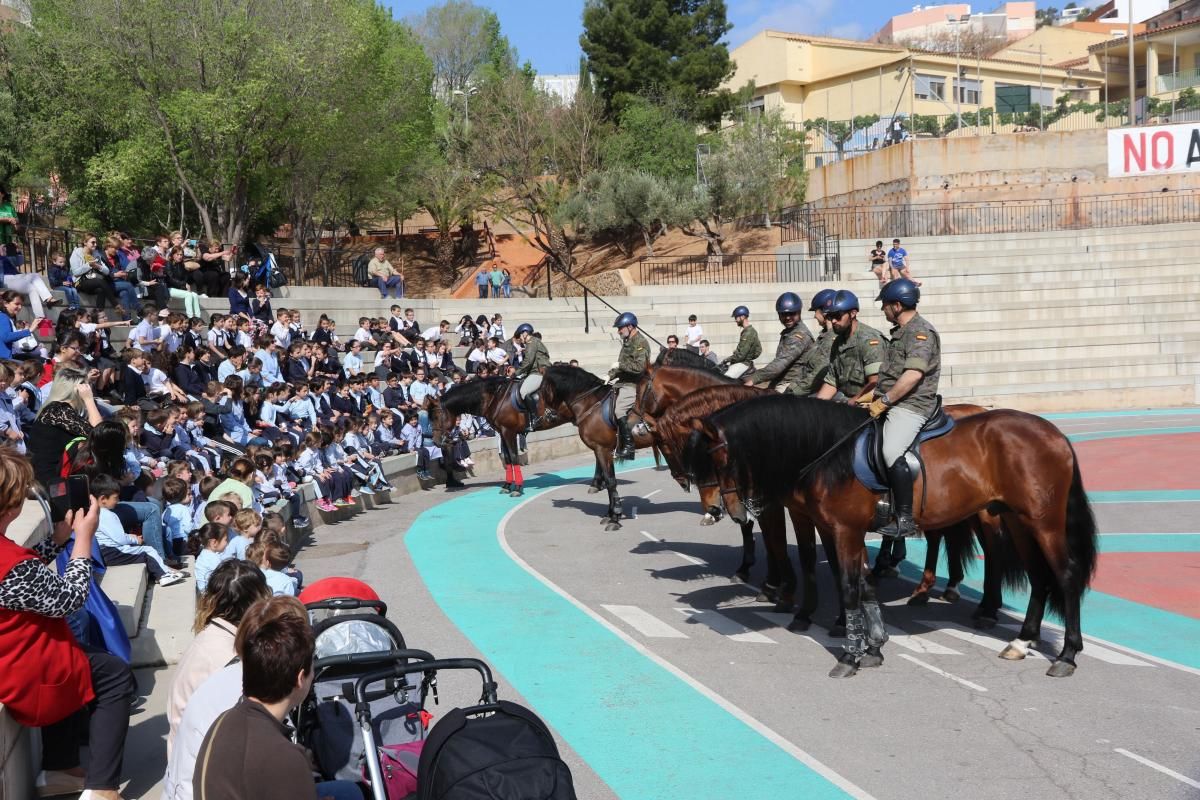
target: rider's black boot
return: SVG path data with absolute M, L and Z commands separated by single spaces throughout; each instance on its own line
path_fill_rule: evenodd
M 532 432 L 536 430 L 541 421 L 538 411 L 538 398 L 536 393 L 532 393 L 525 398 L 523 403 L 525 412 L 527 417 L 527 432 Z
M 912 516 L 913 498 L 913 477 L 903 456 L 889 468 L 889 477 L 894 503 L 894 519 L 878 531 L 879 535 L 896 538 L 910 536 L 918 531 Z
M 632 433 L 627 420 L 623 417 L 617 419 L 616 423 L 618 432 L 618 443 L 615 455 L 618 460 L 629 460 L 635 457 L 635 450 Z

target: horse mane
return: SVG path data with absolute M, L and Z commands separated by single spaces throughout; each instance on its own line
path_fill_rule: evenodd
M 853 440 L 847 440 L 825 455 L 835 444 L 868 418 L 866 410 L 854 406 L 806 397 L 770 393 L 737 403 L 712 414 L 707 420 L 722 429 L 728 448 L 728 455 L 735 462 L 741 486 L 753 487 L 756 496 L 766 499 L 785 499 L 796 487 L 799 473 L 810 466 L 818 458 L 822 458 L 800 482 L 799 486 L 807 486 L 819 481 L 830 487 L 853 478 Z
M 555 397 L 564 402 L 569 402 L 582 394 L 596 389 L 604 385 L 604 381 L 596 375 L 578 367 L 556 364 L 547 368 L 543 375 L 544 384 L 548 384 Z
M 448 390 L 441 398 L 441 405 L 444 410 L 454 415 L 466 413 L 481 415 L 487 398 L 500 390 L 504 384 L 508 383 L 508 379 L 495 376 L 464 381 Z
M 685 349 L 662 349 L 655 361 L 655 366 L 665 366 L 690 368 L 711 373 L 722 374 L 717 365 L 704 356 Z M 730 382 L 736 382 L 733 378 Z
M 658 418 L 654 427 L 664 446 L 665 453 L 681 462 L 685 462 L 684 454 L 688 451 L 688 441 L 694 431 L 690 420 L 703 418 L 734 403 L 760 395 L 764 390 L 739 384 L 734 386 L 719 385 L 699 389 L 686 395 L 670 406 Z M 697 479 L 712 476 L 710 465 L 696 465 L 708 470 L 690 473 Z

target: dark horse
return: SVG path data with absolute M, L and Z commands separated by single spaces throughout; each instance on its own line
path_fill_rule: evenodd
M 945 528 L 985 510 L 1000 517 L 1013 549 L 1025 564 L 1032 590 L 1022 630 L 1001 656 L 1019 659 L 1038 638 L 1047 602 L 1065 621 L 1064 646 L 1046 674 L 1055 677 L 1069 676 L 1076 670 L 1075 655 L 1083 648 L 1079 605 L 1096 566 L 1096 525 L 1082 482 L 1075 453 L 1066 437 L 1047 420 L 1018 411 L 998 410 L 966 417 L 948 434 L 922 445 L 926 468 L 916 483 L 916 522 L 925 529 Z M 695 434 L 689 439 L 683 460 L 693 474 L 715 472 L 726 509 L 735 520 L 749 519 L 750 509 L 772 500 L 802 511 L 814 521 L 823 536 L 834 540 L 841 571 L 840 586 L 847 617 L 847 645 L 831 677 L 849 677 L 861 667 L 882 664 L 881 647 L 887 638 L 874 589 L 864 580 L 865 532 L 872 526 L 877 495 L 855 480 L 849 436 L 869 420 L 864 410 L 807 398 L 767 396 L 747 400 L 694 422 Z
M 465 413 L 485 417 L 497 433 L 501 442 L 500 456 L 505 466 L 505 481 L 500 492 L 517 496 L 523 495 L 524 478 L 519 459 L 517 437 L 526 430 L 527 421 L 524 412 L 516 409 L 510 399 L 513 381 L 502 377 L 488 377 L 469 380 L 455 386 L 445 393 L 437 404 L 431 404 L 435 434 L 440 436 L 453 421 L 452 417 Z M 539 397 L 539 412 L 544 421 L 540 429 L 554 428 L 566 421 L 561 419 L 546 419 L 544 402 Z M 444 419 L 443 414 L 449 414 L 452 419 Z

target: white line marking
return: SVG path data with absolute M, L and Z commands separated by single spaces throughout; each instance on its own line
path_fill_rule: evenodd
M 746 643 L 771 644 L 778 644 L 774 640 L 759 632 L 751 630 L 735 620 L 714 610 L 706 610 L 683 607 L 677 607 L 676 611 L 708 627 L 715 632 L 735 641 Z
M 997 653 L 1002 652 L 1009 642 L 1001 639 L 976 633 L 951 622 L 927 620 L 914 620 L 915 623 L 939 632 L 979 646 Z M 1032 649 L 1028 651 L 1028 655 L 1046 659 L 1050 658 L 1037 650 Z
M 672 550 L 660 550 L 662 552 L 674 555 L 689 563 L 699 566 L 707 566 L 707 562 Z M 662 544 L 663 540 L 653 535 L 646 531 L 641 531 L 642 535 L 649 540 L 656 543 Z
M 600 606 L 645 636 L 652 638 L 689 638 L 686 634 L 677 630 L 646 611 L 635 606 L 602 604 Z
M 511 548 L 506 539 L 506 527 L 510 519 L 528 503 L 547 495 L 561 487 L 553 487 L 521 500 L 503 517 L 497 528 L 497 539 L 502 549 L 510 559 L 537 580 L 592 619 L 609 630 L 636 651 L 673 675 L 770 741 L 782 750 L 858 800 L 877 800 L 873 796 L 844 777 L 733 703 L 664 658 L 652 652 L 643 644 L 568 593 L 532 567 Z
M 642 499 L 648 499 L 661 492 L 663 489 L 655 489 L 647 494 L 642 496 Z
M 886 626 L 889 636 L 889 642 L 918 653 L 924 653 L 934 655 L 963 655 L 958 651 L 942 645 L 923 635 L 911 635 L 898 628 L 890 625 Z
M 1120 652 L 1092 643 L 1085 643 L 1085 648 L 1082 654 L 1089 657 L 1115 665 L 1147 667 L 1153 668 L 1153 664 Z M 1063 637 L 1054 632 L 1056 636 L 1043 639 L 1041 645 L 1056 654 L 1062 650 Z M 1019 631 L 1021 626 L 1016 624 L 1006 623 L 998 626 L 1014 632 L 1014 636 Z
M 1159 772 L 1169 776 L 1185 784 L 1195 788 L 1200 789 L 1200 781 L 1194 780 L 1156 762 L 1122 748 L 1113 748 L 1115 752 L 1134 760 Z
M 797 632 L 797 636 L 824 648 L 833 648 L 840 649 L 844 643 L 845 639 L 836 639 L 829 636 L 827 629 L 814 625 L 806 632 Z M 776 612 L 756 611 L 755 614 L 777 626 L 785 629 L 794 620 L 791 614 Z
M 905 659 L 941 676 L 948 678 L 962 685 L 980 692 L 987 692 L 988 690 L 982 686 L 943 670 L 906 653 L 900 653 L 899 657 Z

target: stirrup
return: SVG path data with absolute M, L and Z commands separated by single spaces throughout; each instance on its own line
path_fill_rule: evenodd
M 877 533 L 886 538 L 904 538 L 916 534 L 919 530 L 911 516 L 898 516 L 892 519 L 889 523 L 878 530 Z

